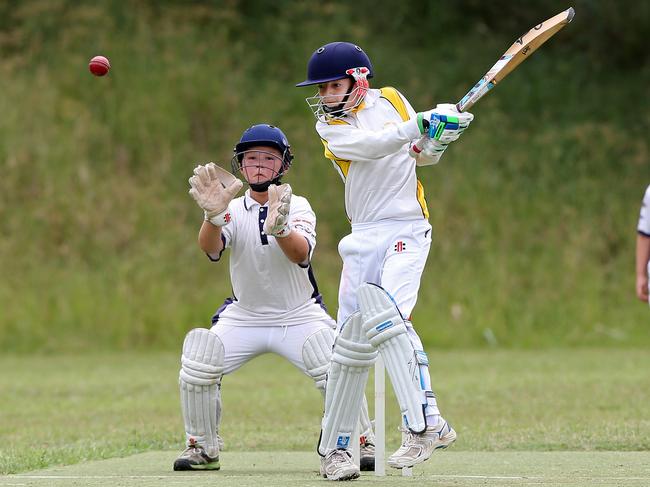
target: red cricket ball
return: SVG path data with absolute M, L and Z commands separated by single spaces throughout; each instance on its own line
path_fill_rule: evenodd
M 109 61 L 106 57 L 102 56 L 95 56 L 90 60 L 89 65 L 89 69 L 92 74 L 96 76 L 103 76 L 107 74 L 110 69 L 110 65 Z

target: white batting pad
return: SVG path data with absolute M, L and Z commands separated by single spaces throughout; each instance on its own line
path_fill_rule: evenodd
M 363 320 L 363 329 L 370 343 L 377 348 L 383 359 L 396 395 L 406 426 L 412 431 L 417 433 L 426 430 L 424 410 L 427 404 L 426 392 L 420 382 L 420 373 L 414 348 L 408 336 L 404 320 L 390 295 L 382 287 L 369 283 L 365 283 L 357 290 L 357 297 Z
M 335 331 L 330 328 L 324 328 L 315 332 L 307 338 L 303 346 L 302 353 L 304 363 L 308 373 L 314 380 L 316 387 L 324 393 L 329 368 L 332 354 L 332 350 L 335 338 Z
M 219 448 L 217 431 L 221 412 L 220 381 L 223 372 L 225 351 L 223 344 L 217 335 L 204 328 L 198 328 L 190 331 L 185 338 L 181 360 L 181 367 L 179 380 L 181 403 L 187 440 L 191 436 L 206 449 L 206 453 L 212 457 L 218 456 Z
M 354 312 L 342 326 L 340 332 L 335 341 L 330 369 L 327 381 L 325 404 L 325 414 L 322 421 L 322 430 L 318 450 L 321 455 L 325 455 L 333 449 L 347 449 L 350 445 L 350 438 L 357 423 L 362 405 L 369 369 L 377 357 L 377 351 L 367 340 L 361 326 L 361 316 L 359 312 Z

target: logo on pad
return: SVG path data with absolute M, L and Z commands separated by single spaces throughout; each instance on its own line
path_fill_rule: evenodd
M 379 332 L 380 332 L 392 326 L 393 324 L 394 323 L 390 320 L 388 320 L 384 322 L 379 324 L 374 328 Z
M 337 449 L 347 449 L 349 445 L 350 437 L 349 435 L 345 436 L 344 435 L 340 435 L 337 439 L 336 445 Z

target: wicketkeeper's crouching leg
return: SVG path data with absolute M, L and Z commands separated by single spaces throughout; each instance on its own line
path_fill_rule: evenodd
M 181 402 L 187 442 L 187 447 L 174 463 L 174 470 L 216 470 L 220 469 L 219 458 L 219 438 L 217 433 L 221 410 L 220 383 L 224 367 L 224 347 L 219 337 L 207 329 L 198 328 L 190 331 L 184 340 L 179 381 Z

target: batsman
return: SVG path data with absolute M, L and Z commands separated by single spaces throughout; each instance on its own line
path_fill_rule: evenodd
M 293 155 L 286 136 L 278 127 L 260 123 L 247 129 L 235 147 L 232 163 L 233 171 L 242 175 L 249 187 L 243 196 L 234 198 L 244 184 L 238 178 L 213 163 L 197 166 L 190 180 L 190 193 L 204 213 L 204 220 L 199 231 L 199 246 L 212 262 L 219 262 L 225 249 L 230 249 L 230 275 L 233 293 L 213 315 L 211 328 L 195 328 L 188 333 L 183 344 L 179 381 L 181 404 L 186 436 L 186 448 L 174 463 L 173 470 L 219 470 L 222 379 L 258 355 L 271 352 L 280 355 L 313 380 L 317 388 L 324 393 L 335 334 L 335 322 L 326 312 L 310 262 L 316 245 L 316 218 L 307 199 L 293 194 L 290 186 L 280 182 L 292 164 Z M 359 432 L 363 432 L 361 455 L 368 469 L 374 466 L 371 423 L 364 405 Z M 263 383 L 251 384 L 251 400 Z
M 388 458 L 388 465 L 399 469 L 413 466 L 427 460 L 436 449 L 445 448 L 455 441 L 456 433 L 441 415 L 432 386 L 427 355 L 410 319 L 417 298 L 421 278 L 430 247 L 432 229 L 423 188 L 416 175 L 416 166 L 436 165 L 451 142 L 456 141 L 474 118 L 471 113 L 459 113 L 453 104 L 442 104 L 417 114 L 407 100 L 394 88 L 370 89 L 369 80 L 374 74 L 370 59 L 360 47 L 347 42 L 333 42 L 317 49 L 308 62 L 307 79 L 296 86 L 317 86 L 319 92 L 306 100 L 317 118 L 316 129 L 323 145 L 326 158 L 330 159 L 345 184 L 345 209 L 351 224 L 351 234 L 341 239 L 338 249 L 344 263 L 339 288 L 338 335 L 335 342 L 327 385 L 325 408 L 318 450 L 321 455 L 321 475 L 332 480 L 350 480 L 360 475 L 348 449 L 353 429 L 360 412 L 369 369 L 379 352 L 382 356 L 400 406 L 406 437 L 401 447 Z

